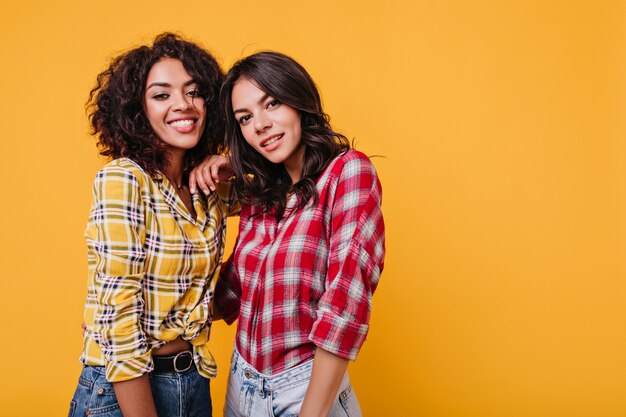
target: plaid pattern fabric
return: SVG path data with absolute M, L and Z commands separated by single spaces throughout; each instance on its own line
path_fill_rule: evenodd
M 372 295 L 376 287 L 383 267 L 384 253 L 384 225 L 381 209 L 381 187 L 374 168 L 366 156 L 356 151 L 349 151 L 334 160 L 317 181 L 318 205 L 295 212 L 288 210 L 279 222 L 271 213 L 258 213 L 259 208 L 242 206 L 238 239 L 234 254 L 224 267 L 216 289 L 216 306 L 228 323 L 239 319 L 236 340 L 237 348 L 244 359 L 262 373 L 275 374 L 311 358 L 317 345 L 343 358 L 355 359 L 368 331 Z M 297 201 L 292 196 L 291 207 Z
M 197 216 L 195 222 L 174 189 L 164 176 L 151 177 L 127 157 L 111 161 L 97 174 L 93 189 L 93 199 L 86 231 L 88 251 L 88 289 L 84 319 L 86 326 L 81 360 L 84 364 L 105 366 L 107 380 L 114 382 L 128 380 L 150 372 L 153 368 L 151 351 L 179 337 L 192 342 L 195 365 L 204 377 L 215 377 L 216 365 L 207 347 L 212 317 L 212 304 L 215 283 L 223 253 L 223 245 L 227 215 L 234 207 L 228 186 L 219 189 L 219 197 L 213 193 L 206 199 L 197 194 L 193 196 L 193 203 Z

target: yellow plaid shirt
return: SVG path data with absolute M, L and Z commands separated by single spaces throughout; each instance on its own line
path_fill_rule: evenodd
M 222 258 L 227 216 L 237 209 L 229 186 L 223 186 L 206 198 L 199 194 L 193 195 L 193 205 L 198 217 L 194 220 L 165 176 L 152 178 L 130 159 L 122 158 L 110 162 L 97 174 L 93 189 L 93 199 L 86 231 L 88 251 L 88 289 L 84 318 L 86 326 L 81 362 L 85 364 L 105 367 L 107 380 L 114 382 L 136 378 L 153 370 L 151 351 L 179 337 L 192 343 L 194 360 L 200 374 L 209 378 L 216 376 L 216 364 L 207 346 L 212 319 L 213 293 Z

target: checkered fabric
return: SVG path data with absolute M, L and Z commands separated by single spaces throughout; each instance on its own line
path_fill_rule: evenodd
M 88 251 L 88 289 L 84 319 L 86 326 L 82 358 L 83 364 L 105 366 L 107 380 L 114 382 L 133 379 L 153 370 L 151 351 L 179 337 L 192 342 L 195 365 L 204 377 L 215 377 L 216 364 L 207 346 L 212 318 L 212 304 L 215 283 L 222 257 L 227 214 L 234 208 L 228 185 L 219 189 L 219 196 L 213 193 L 206 198 L 197 194 L 193 196 L 193 204 L 198 218 L 194 220 L 165 176 L 150 177 L 132 160 L 122 158 L 110 162 L 97 174 L 93 189 L 93 199 L 86 231 Z
M 243 358 L 260 372 L 270 375 L 283 371 L 311 358 L 317 346 L 344 358 L 355 359 L 368 331 L 372 296 L 383 268 L 384 252 L 384 224 L 381 209 L 381 186 L 371 161 L 359 151 L 349 151 L 333 160 L 317 181 L 318 203 L 298 211 L 288 210 L 296 204 L 295 196 L 289 201 L 287 213 L 278 221 L 272 213 L 259 213 L 260 207 L 242 206 L 238 239 L 234 254 L 225 265 L 217 285 L 215 305 L 228 323 L 238 318 L 236 345 Z

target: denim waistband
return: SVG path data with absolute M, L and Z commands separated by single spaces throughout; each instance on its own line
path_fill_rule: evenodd
M 280 372 L 273 375 L 268 375 L 257 371 L 253 366 L 246 362 L 235 347 L 233 354 L 231 367 L 232 373 L 238 373 L 241 380 L 257 386 L 263 391 L 269 391 L 276 390 L 310 379 L 313 362 L 312 358 L 300 364 Z
M 176 377 L 176 376 L 194 372 L 198 372 L 196 366 L 192 365 L 190 368 L 183 372 L 167 371 L 158 373 L 152 372 L 146 374 L 152 377 Z M 106 377 L 106 371 L 104 366 L 96 365 L 83 365 L 83 368 L 91 371 L 92 373 Z

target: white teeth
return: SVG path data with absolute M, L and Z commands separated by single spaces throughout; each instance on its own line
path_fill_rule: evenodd
M 275 142 L 281 138 L 282 138 L 282 134 L 271 139 L 263 144 L 262 147 L 265 147 Z
M 169 124 L 175 127 L 187 127 L 193 124 L 194 122 L 193 120 L 189 119 L 185 120 L 179 120 L 171 122 Z

